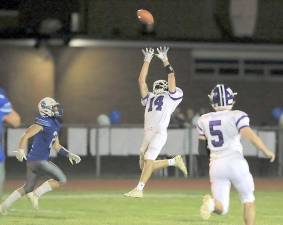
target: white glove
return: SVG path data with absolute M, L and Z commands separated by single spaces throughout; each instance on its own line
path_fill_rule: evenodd
M 150 63 L 154 55 L 154 49 L 152 48 L 145 48 L 147 49 L 142 49 L 142 52 L 144 56 L 144 61 Z
M 72 165 L 73 165 L 73 161 L 75 161 L 76 165 L 77 164 L 81 162 L 81 158 L 77 155 L 73 153 L 69 152 L 68 155 L 69 160 Z
M 24 158 L 26 160 L 27 160 L 25 150 L 23 149 L 18 149 L 17 151 L 13 151 L 17 154 L 15 155 L 18 161 L 22 162 Z
M 157 48 L 157 50 L 158 54 L 154 54 L 161 60 L 163 61 L 161 62 L 165 62 L 168 61 L 167 53 L 169 49 L 170 48 L 165 46 L 162 48 L 163 47 Z

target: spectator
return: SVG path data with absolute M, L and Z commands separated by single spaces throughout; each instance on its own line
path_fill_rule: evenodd
M 186 119 L 185 126 L 188 127 L 192 126 L 193 125 L 192 123 L 194 115 L 194 110 L 191 108 L 187 108 L 186 113 Z
M 184 128 L 185 126 L 186 118 L 182 111 L 180 107 L 177 107 L 173 113 L 171 119 L 171 127 L 176 128 Z
M 5 178 L 5 156 L 3 146 L 3 123 L 6 123 L 14 128 L 20 126 L 21 122 L 21 119 L 18 113 L 14 110 L 13 109 L 4 89 L 0 88 L 0 138 L 0 187 L 0 196 L 2 195 L 4 182 Z

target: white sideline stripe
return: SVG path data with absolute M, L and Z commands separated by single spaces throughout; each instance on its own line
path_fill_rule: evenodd
M 42 197 L 42 198 L 47 199 L 80 199 L 99 198 L 125 198 L 125 199 L 127 198 L 122 195 L 125 193 L 106 194 L 102 194 L 96 193 L 98 194 L 74 194 L 70 195 L 66 194 L 58 195 L 57 194 L 53 195 L 47 195 Z M 153 194 L 147 193 L 145 197 L 143 198 L 183 198 L 187 197 L 192 198 L 197 198 L 203 195 L 199 194 L 184 194 L 180 193 L 172 194 Z

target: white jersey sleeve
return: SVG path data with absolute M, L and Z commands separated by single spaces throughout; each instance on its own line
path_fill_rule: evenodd
M 250 125 L 250 121 L 249 117 L 245 112 L 238 110 L 236 111 L 235 112 L 235 124 L 239 132 L 242 128 L 246 127 L 249 127 Z
M 141 98 L 141 104 L 144 106 L 146 106 L 148 100 L 153 96 L 155 95 L 151 92 L 147 92 L 149 93 L 143 98 Z
M 202 123 L 202 117 L 200 117 L 197 122 L 196 128 L 199 135 L 200 136 L 205 136 L 204 129 Z
M 176 88 L 175 92 L 170 92 L 170 91 L 168 92 L 170 99 L 176 102 L 180 102 L 179 103 L 182 101 L 183 97 L 183 93 L 182 89 L 181 89 L 177 87 Z

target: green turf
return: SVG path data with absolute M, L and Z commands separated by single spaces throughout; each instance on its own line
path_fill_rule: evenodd
M 45 195 L 40 202 L 40 210 L 36 211 L 32 210 L 30 204 L 26 198 L 19 200 L 12 208 L 8 215 L 0 217 L 0 224 L 3 225 L 239 225 L 243 224 L 241 215 L 242 209 L 237 194 L 233 192 L 231 196 L 230 213 L 225 216 L 212 216 L 209 221 L 202 221 L 199 215 L 199 207 L 201 202 L 202 196 L 205 192 L 199 191 L 186 191 L 182 190 L 178 191 L 158 191 L 149 189 L 145 194 L 144 199 L 130 199 L 122 196 L 123 191 L 67 192 L 56 192 Z M 257 225 L 283 225 L 283 192 L 257 192 Z

